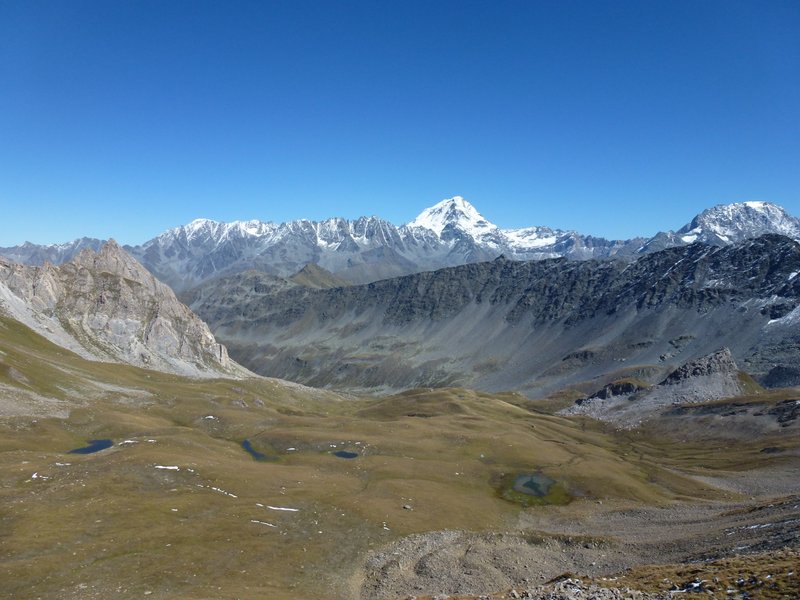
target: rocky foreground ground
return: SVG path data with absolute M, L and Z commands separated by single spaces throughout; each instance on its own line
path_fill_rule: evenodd
M 504 598 L 534 600 L 665 600 L 673 597 L 668 593 L 659 593 L 651 594 L 625 588 L 610 588 L 584 582 L 579 579 L 568 578 L 562 581 L 521 591 L 515 589 L 505 593 L 479 596 L 450 596 L 445 594 L 434 596 L 427 596 L 423 597 L 409 596 L 407 600 L 473 600 L 493 600 Z
M 451 531 L 434 532 L 406 538 L 370 557 L 362 590 L 362 598 L 489 600 L 520 598 L 543 600 L 656 600 L 668 598 L 697 597 L 744 600 L 800 599 L 800 496 L 785 493 L 793 487 L 793 467 L 755 480 L 730 480 L 727 485 L 759 485 L 764 494 L 739 503 L 689 503 L 663 507 L 631 508 L 596 504 L 543 511 L 531 511 L 521 518 L 518 532 L 485 534 Z

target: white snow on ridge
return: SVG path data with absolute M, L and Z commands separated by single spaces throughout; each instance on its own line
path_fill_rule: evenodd
M 800 322 L 800 305 L 786 315 L 780 318 L 776 319 L 772 319 L 768 321 L 767 326 L 776 325 L 790 326 L 794 326 Z
M 182 233 L 189 240 L 205 237 L 211 238 L 219 242 L 223 241 L 231 237 L 262 237 L 274 232 L 278 226 L 271 222 L 256 220 L 222 222 L 204 218 L 200 218 L 192 221 L 188 224 L 172 228 L 160 236 L 175 237 L 180 237 Z
M 768 206 L 770 206 L 770 203 L 763 201 L 747 201 L 742 203 L 744 205 L 754 209 L 761 210 L 765 209 Z
M 523 249 L 539 248 L 555 244 L 558 238 L 557 232 L 544 227 L 531 227 L 520 229 L 500 230 L 512 247 Z

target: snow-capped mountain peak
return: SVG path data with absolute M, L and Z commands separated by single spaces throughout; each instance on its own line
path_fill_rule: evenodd
M 497 232 L 497 227 L 485 219 L 470 203 L 460 196 L 455 196 L 444 200 L 421 212 L 414 220 L 406 225 L 410 228 L 420 227 L 430 230 L 440 237 L 446 228 L 454 228 L 470 235 L 475 239 L 481 238 L 487 234 Z
M 765 201 L 750 201 L 715 206 L 698 214 L 692 221 L 676 233 L 684 243 L 703 241 L 709 243 L 733 243 L 767 233 L 777 233 L 796 239 L 800 238 L 800 219 L 791 216 L 780 206 Z
M 204 218 L 198 218 L 185 225 L 178 226 L 167 231 L 164 235 L 178 236 L 183 235 L 188 239 L 192 239 L 200 235 L 207 234 L 210 232 L 215 232 L 223 223 Z

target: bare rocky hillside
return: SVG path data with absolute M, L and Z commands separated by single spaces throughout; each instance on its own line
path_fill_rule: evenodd
M 0 260 L 0 309 L 54 342 L 87 358 L 123 363 L 194 376 L 246 375 L 247 371 L 229 359 L 226 348 L 217 342 L 204 322 L 177 300 L 171 289 L 157 280 L 111 239 L 97 252 L 85 248 L 70 261 L 57 266 L 47 263 L 40 267 L 25 266 Z

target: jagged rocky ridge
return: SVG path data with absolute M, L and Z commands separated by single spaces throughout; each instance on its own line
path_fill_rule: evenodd
M 179 292 L 222 276 L 253 269 L 284 278 L 314 263 L 350 282 L 362 283 L 428 270 L 490 260 L 502 255 L 515 260 L 536 260 L 561 257 L 577 260 L 611 257 L 630 260 L 641 254 L 696 242 L 725 245 L 771 232 L 800 240 L 800 220 L 788 215 L 781 207 L 764 202 L 746 202 L 719 206 L 706 210 L 676 232 L 662 232 L 648 240 L 641 238 L 614 241 L 546 227 L 529 227 L 518 229 L 501 229 L 487 220 L 468 201 L 455 196 L 425 210 L 407 225 L 399 227 L 377 217 L 364 217 L 354 220 L 334 218 L 323 221 L 298 220 L 279 224 L 255 220 L 226 223 L 203 219 L 170 230 L 143 244 L 126 248 L 156 276 Z M 41 246 L 32 244 L 0 249 L 0 254 L 16 262 L 41 265 L 46 261 L 57 264 L 72 258 L 83 248 L 98 249 L 101 241 L 85 238 L 68 244 Z
M 46 262 L 42 267 L 25 266 L 0 260 L 0 310 L 27 325 L 53 342 L 90 359 L 119 362 L 192 376 L 243 376 L 249 373 L 227 357 L 227 349 L 217 342 L 205 323 L 178 301 L 170 288 L 158 280 L 111 239 L 96 252 L 84 248 L 73 259 L 58 266 Z
M 503 253 L 516 259 L 540 259 L 558 256 L 580 259 L 632 253 L 644 240 L 612 241 L 541 227 L 513 230 L 502 230 L 490 223 L 462 198 L 454 197 L 423 211 L 412 223 L 399 227 L 377 217 L 363 217 L 353 221 L 337 218 L 318 222 L 303 220 L 279 224 L 257 221 L 223 223 L 202 219 L 169 231 L 129 251 L 157 276 L 179 292 L 222 275 L 251 270 L 286 277 L 313 263 L 350 282 L 363 283 L 390 277 L 463 264 L 490 260 Z
M 313 385 L 358 388 L 460 385 L 490 390 L 521 389 L 534 396 L 593 379 L 612 381 L 615 375 L 644 369 L 652 384 L 684 362 L 727 346 L 746 371 L 763 374 L 774 366 L 775 348 L 782 348 L 781 360 L 789 365 L 798 358 L 798 321 L 800 317 L 800 244 L 783 236 L 770 235 L 725 247 L 695 244 L 644 255 L 634 262 L 545 260 L 521 262 L 501 259 L 375 282 L 367 285 L 318 290 L 287 284 L 257 273 L 220 280 L 197 291 L 191 305 L 242 364 L 262 374 L 278 376 Z

